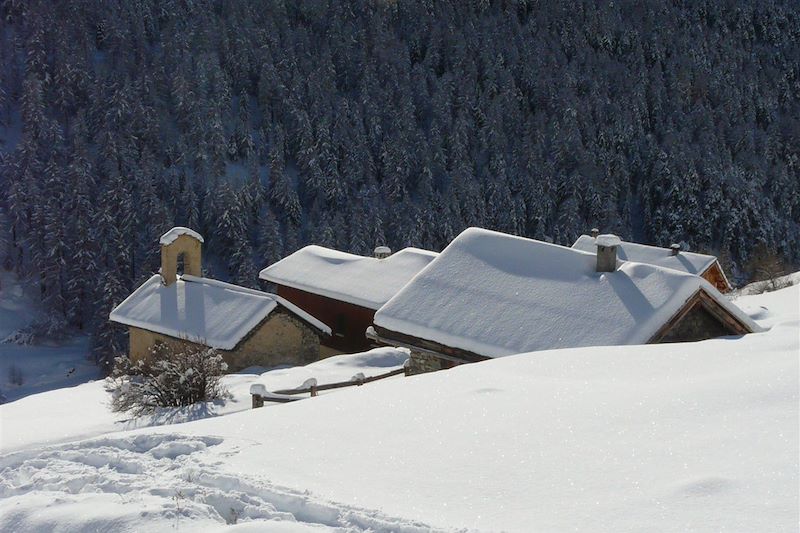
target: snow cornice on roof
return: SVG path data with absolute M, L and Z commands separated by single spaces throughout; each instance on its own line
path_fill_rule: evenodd
M 186 227 L 174 227 L 162 235 L 159 240 L 159 245 L 168 245 L 175 241 L 180 235 L 186 235 L 197 239 L 199 242 L 204 243 L 204 239 L 198 232 Z

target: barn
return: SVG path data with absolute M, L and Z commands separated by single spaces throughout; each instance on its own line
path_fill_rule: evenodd
M 380 343 L 411 348 L 411 372 L 432 371 L 460 364 L 531 351 L 587 346 L 622 345 L 700 340 L 725 335 L 740 335 L 759 331 L 759 327 L 706 280 L 696 275 L 655 265 L 620 260 L 617 256 L 621 243 L 616 236 L 598 236 L 593 253 L 477 228 L 470 228 L 461 233 L 432 263 L 378 310 L 367 336 Z
M 277 294 L 326 323 L 332 328 L 332 335 L 322 340 L 325 354 L 350 353 L 364 351 L 372 347 L 373 343 L 365 336 L 366 328 L 371 325 L 376 311 L 401 289 L 404 285 L 437 256 L 435 252 L 414 248 L 406 248 L 395 253 L 383 246 L 377 248 L 373 257 L 356 255 L 311 244 L 260 271 L 260 278 L 275 285 Z
M 718 260 L 715 256 L 681 250 L 681 245 L 673 244 L 670 248 L 666 248 L 622 241 L 618 249 L 618 258 L 622 260 L 655 265 L 697 275 L 705 279 L 723 293 L 729 292 L 732 288 Z M 593 229 L 592 235 L 581 235 L 571 247 L 575 249 L 593 253 L 596 248 L 595 238 L 599 232 Z
M 160 343 L 172 346 L 191 345 L 207 346 L 220 350 L 230 370 L 235 371 L 250 366 L 304 365 L 321 358 L 320 341 L 330 335 L 330 328 L 318 319 L 277 295 L 262 292 L 207 278 L 202 277 L 202 237 L 191 229 L 178 227 L 164 234 L 160 240 L 162 261 L 160 273 L 149 278 L 110 313 L 110 319 L 129 328 L 129 355 L 133 361 L 149 356 L 153 347 Z

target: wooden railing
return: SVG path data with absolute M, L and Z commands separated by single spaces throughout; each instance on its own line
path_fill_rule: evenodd
M 255 408 L 263 407 L 265 402 L 282 403 L 287 403 L 303 399 L 294 395 L 309 394 L 311 398 L 317 396 L 320 391 L 356 386 L 361 386 L 365 384 L 403 374 L 407 375 L 407 367 L 404 368 L 396 369 L 386 373 L 374 376 L 366 377 L 362 374 L 358 374 L 348 381 L 330 383 L 318 385 L 315 379 L 309 379 L 301 387 L 293 389 L 286 389 L 269 392 L 263 385 L 257 384 L 252 385 L 250 390 L 252 398 L 252 407 Z

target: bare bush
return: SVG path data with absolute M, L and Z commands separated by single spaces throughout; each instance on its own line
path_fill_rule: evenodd
M 119 412 L 128 412 L 136 416 L 153 413 L 160 408 L 179 407 L 187 406 L 197 403 L 230 397 L 230 393 L 220 382 L 220 378 L 227 369 L 227 365 L 217 350 L 200 346 L 179 344 L 169 345 L 161 343 L 152 349 L 150 357 L 134 362 L 126 357 L 117 357 L 109 380 L 112 392 L 112 410 Z
M 791 286 L 791 281 L 785 278 L 788 273 L 788 269 L 786 264 L 781 257 L 764 246 L 759 246 L 748 263 L 747 268 L 751 276 L 751 282 L 758 283 L 759 290 L 762 292 L 768 292 L 773 291 Z

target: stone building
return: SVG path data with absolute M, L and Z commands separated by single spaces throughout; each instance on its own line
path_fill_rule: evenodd
M 361 352 L 375 346 L 365 335 L 365 331 L 372 323 L 375 312 L 393 296 L 412 278 L 436 257 L 437 253 L 415 248 L 406 248 L 393 254 L 388 247 L 378 246 L 373 257 L 360 256 L 311 244 L 301 249 L 261 271 L 260 278 L 276 285 L 276 293 L 330 325 L 332 329 L 332 335 L 322 340 L 324 354 Z
M 618 250 L 618 258 L 622 260 L 655 265 L 697 275 L 703 278 L 714 286 L 721 293 L 729 292 L 732 288 L 718 260 L 715 256 L 693 252 L 683 251 L 679 244 L 674 244 L 669 248 L 665 248 L 630 242 L 621 241 Z M 572 248 L 588 252 L 594 253 L 596 246 L 595 239 L 599 232 L 597 229 L 592 229 L 592 235 L 581 235 L 572 246 Z
M 161 237 L 161 271 L 147 280 L 111 312 L 109 320 L 129 326 L 130 356 L 133 360 L 148 357 L 155 343 L 178 344 L 197 344 L 219 349 L 232 372 L 250 366 L 303 365 L 320 359 L 320 340 L 330 335 L 330 328 L 318 319 L 279 296 L 202 277 L 202 236 L 187 228 L 174 228 Z
M 701 340 L 726 335 L 741 335 L 761 330 L 756 324 L 706 280 L 696 275 L 654 265 L 618 260 L 618 251 L 622 243 L 615 235 L 599 235 L 593 240 L 597 249 L 594 253 L 471 227 L 461 234 L 432 262 L 377 312 L 367 335 L 378 343 L 411 348 L 411 371 L 416 373 L 447 368 L 457 364 L 534 351 L 587 346 L 608 346 Z

